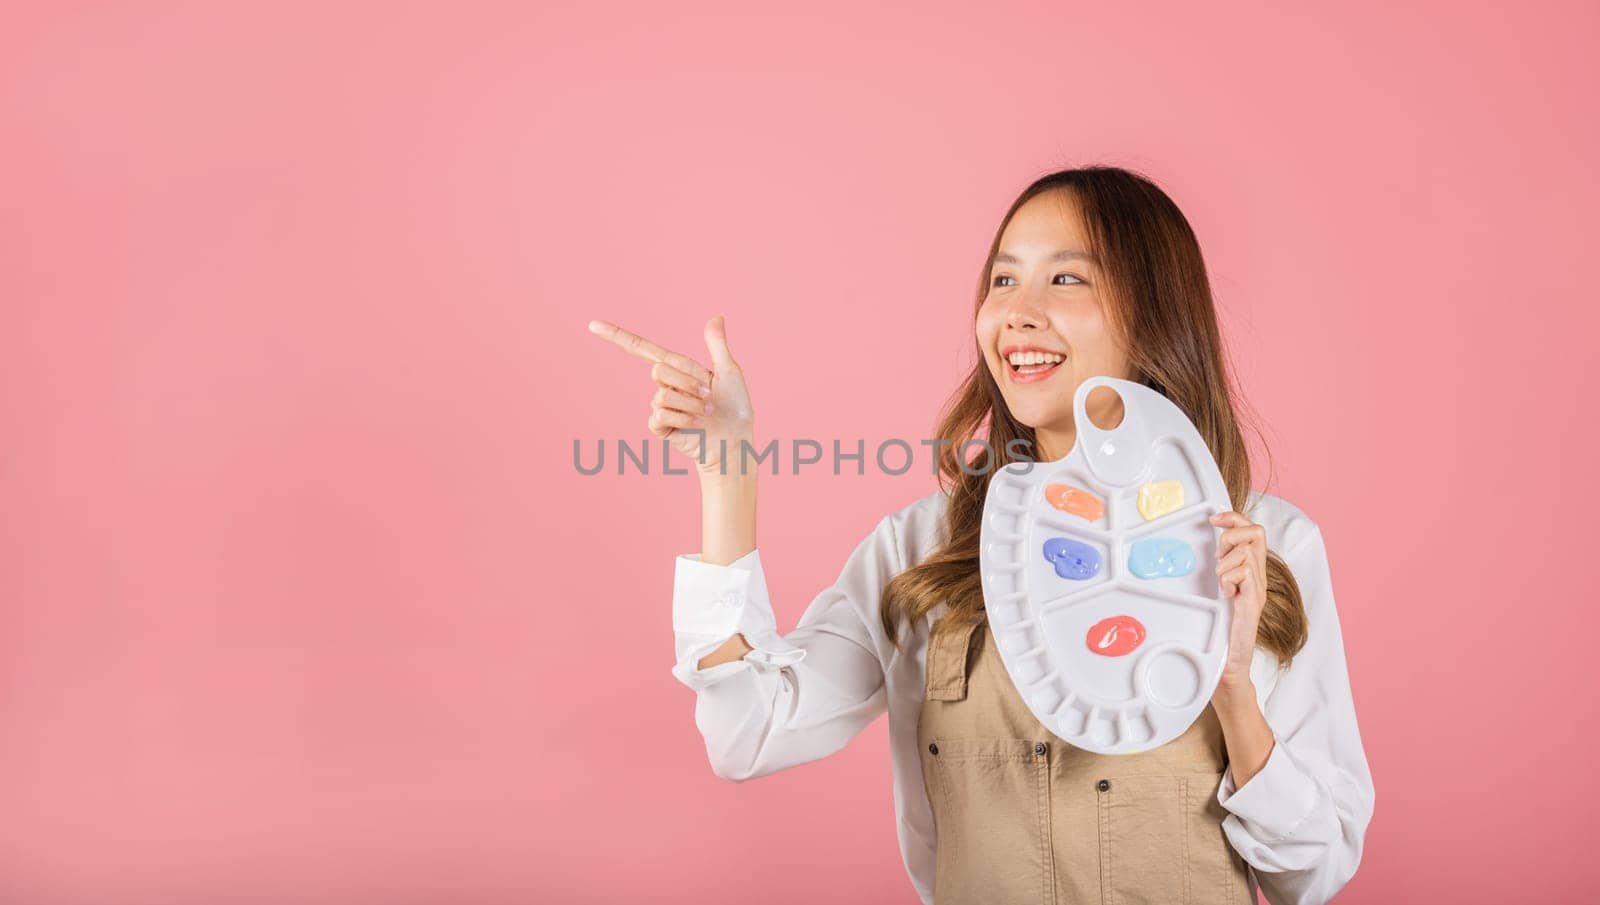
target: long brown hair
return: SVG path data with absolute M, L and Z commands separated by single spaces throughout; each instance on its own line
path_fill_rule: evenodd
M 1101 262 L 1103 303 L 1107 303 L 1107 317 L 1124 341 L 1130 364 L 1139 382 L 1165 395 L 1191 419 L 1216 459 L 1235 511 L 1244 512 L 1251 486 L 1251 467 L 1234 406 L 1249 407 L 1236 391 L 1222 343 L 1206 269 L 1195 234 L 1175 203 L 1147 177 L 1118 167 L 1092 166 L 1058 171 L 1037 179 L 1014 201 L 996 231 L 978 284 L 977 307 L 984 303 L 1003 231 L 1018 209 L 1031 198 L 1047 192 L 1066 192 L 1078 202 L 1092 254 Z M 985 621 L 979 569 L 980 522 L 991 471 L 1014 461 L 1012 442 L 1036 451 L 1034 430 L 1012 416 L 980 349 L 972 371 L 944 407 L 935 436 L 952 442 L 938 446 L 939 481 L 947 497 L 943 546 L 887 583 L 879 610 L 887 637 L 898 650 L 897 625 L 902 618 L 914 626 L 942 601 L 950 607 L 940 626 Z M 1299 587 L 1285 562 L 1269 549 L 1267 560 L 1267 597 L 1256 640 L 1286 665 L 1306 642 L 1307 624 Z M 982 468 L 962 461 L 968 443 L 987 427 Z

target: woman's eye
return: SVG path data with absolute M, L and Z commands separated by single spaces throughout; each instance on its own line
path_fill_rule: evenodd
M 1056 274 L 1052 281 L 1058 285 L 1070 285 L 1074 283 L 1082 283 L 1081 279 L 1071 274 L 1066 273 Z M 998 286 L 1011 285 L 1001 281 L 1010 280 L 1014 282 L 1015 278 L 1009 275 L 1002 275 L 994 276 L 993 285 Z M 1064 283 L 1058 282 L 1064 277 L 1072 282 Z

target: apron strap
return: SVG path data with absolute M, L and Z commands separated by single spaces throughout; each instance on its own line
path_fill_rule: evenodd
M 967 670 L 971 641 L 976 630 L 984 624 L 980 621 L 940 630 L 937 624 L 932 631 L 927 654 L 926 697 L 933 700 L 951 701 L 965 699 L 967 690 Z

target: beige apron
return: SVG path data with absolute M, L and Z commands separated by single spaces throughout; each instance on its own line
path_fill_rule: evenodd
M 937 839 L 934 897 L 936 905 L 966 905 L 1159 903 L 1163 905 L 1252 905 L 1245 866 L 1225 837 L 1220 823 L 1227 813 L 1215 798 L 1227 761 L 1219 719 L 1210 705 L 1184 734 L 1157 749 L 1132 755 L 1099 755 L 1074 747 L 1046 729 L 1027 708 L 1006 671 L 985 622 L 933 637 L 928 650 L 925 692 L 919 723 L 920 756 Z

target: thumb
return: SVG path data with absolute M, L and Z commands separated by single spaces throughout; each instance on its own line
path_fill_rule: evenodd
M 736 365 L 729 350 L 726 336 L 725 321 L 722 315 L 717 315 L 707 322 L 704 332 L 706 344 L 710 354 L 714 372 L 718 369 Z

